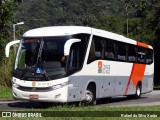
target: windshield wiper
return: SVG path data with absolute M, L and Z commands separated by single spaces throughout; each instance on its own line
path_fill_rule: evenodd
M 48 79 L 49 81 L 49 78 L 43 66 L 42 60 L 41 55 L 42 57 L 42 52 L 44 44 L 44 41 L 42 39 L 40 46 L 38 55 L 37 60 L 37 67 L 41 67 L 43 69 L 42 76 L 43 74 L 47 81 Z
M 44 43 L 43 39 L 40 44 L 40 46 L 37 58 L 37 66 L 39 63 L 39 61 L 43 61 L 41 59 L 42 51 Z

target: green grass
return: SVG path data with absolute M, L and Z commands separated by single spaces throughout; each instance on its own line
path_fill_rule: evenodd
M 46 117 L 48 118 L 35 118 L 33 119 L 36 120 L 139 120 L 137 119 L 144 120 L 159 120 L 160 118 L 128 118 L 114 117 L 106 117 L 108 118 L 104 117 L 53 117 L 55 118 L 51 117 Z M 1 118 L 1 120 L 30 120 L 34 118 L 12 118 L 13 119 L 9 118 Z
M 54 113 L 56 111 L 63 111 L 64 114 L 67 111 L 86 111 L 84 112 L 94 111 L 97 115 L 99 111 L 104 111 L 107 115 L 107 111 L 113 111 L 113 115 L 115 112 L 122 111 L 127 111 L 124 113 L 127 113 L 129 111 L 134 113 L 134 111 L 139 111 L 139 112 L 143 111 L 145 115 L 145 111 L 150 111 L 151 115 L 154 111 L 159 111 L 158 114 L 159 116 L 160 109 L 160 105 L 158 106 L 147 106 L 137 107 L 139 106 L 131 107 L 114 107 L 104 106 L 100 107 L 96 106 L 88 106 L 90 107 L 80 106 L 81 107 L 69 106 L 66 105 L 62 106 L 52 107 L 45 109 L 40 109 L 36 110 L 38 109 L 25 110 L 24 112 L 39 112 L 52 111 Z M 105 119 L 110 120 L 139 120 L 137 119 L 146 120 L 155 120 L 160 119 L 160 117 L 154 118 L 144 118 L 146 117 L 135 118 L 131 117 L 133 118 L 127 117 L 129 118 L 119 117 L 44 117 L 42 118 L 34 118 L 36 120 L 107 120 Z M 12 120 L 28 120 L 33 119 L 31 118 L 12 118 Z M 8 118 L 3 118 L 0 120 L 11 120 Z
M 160 111 L 160 105 L 146 106 L 134 106 L 128 107 L 130 106 L 124 107 L 126 106 L 121 107 L 123 106 L 119 107 L 114 107 L 102 105 L 100 106 L 75 106 L 74 104 L 72 105 L 61 105 L 53 106 L 55 105 L 45 108 L 47 109 L 34 109 L 33 107 L 32 111 Z
M 5 99 L 12 98 L 11 88 L 0 85 L 0 99 Z
M 109 111 L 113 112 L 113 114 L 118 111 L 124 111 L 124 113 L 127 113 L 127 111 L 133 112 L 134 113 L 135 111 L 144 112 L 145 114 L 145 111 L 151 111 L 151 113 L 158 111 L 158 115 L 160 115 L 160 105 L 156 106 L 141 106 L 123 107 L 117 107 L 103 106 L 80 106 L 68 105 L 66 104 L 64 105 L 50 106 L 46 108 L 42 109 L 33 108 L 31 109 L 27 109 L 23 112 L 45 112 L 47 111 L 56 112 L 60 111 L 58 112 L 66 113 L 68 111 L 78 111 L 78 112 L 74 114 L 77 114 L 77 116 L 73 117 L 52 117 L 34 118 L 36 120 L 54 120 L 52 119 L 59 120 L 63 120 L 61 119 L 68 120 L 107 120 L 135 120 L 139 119 L 144 120 L 148 120 L 150 119 L 155 120 L 160 119 L 160 117 L 156 118 L 133 118 L 109 117 L 76 117 L 80 114 L 78 114 L 79 111 L 86 112 L 86 113 L 90 111 L 95 112 L 95 114 L 98 114 L 98 112 L 102 112 L 102 111 L 107 113 L 107 111 Z M 2 86 L 0 86 L 0 98 L 3 99 L 8 98 L 12 98 L 11 92 L 11 88 L 6 87 Z M 29 120 L 33 118 L 13 118 L 11 119 L 14 120 Z M 0 118 L 2 120 L 10 120 L 11 118 Z
M 24 114 L 26 112 L 31 112 L 29 113 L 35 112 L 42 113 L 42 117 L 44 115 L 43 112 L 45 112 L 47 113 L 48 111 L 53 113 L 58 112 L 66 113 L 68 111 L 74 111 L 73 115 L 77 114 L 77 116 L 73 117 L 50 117 L 36 118 L 33 119 L 37 120 L 107 120 L 139 120 L 137 119 L 146 120 L 151 120 L 149 119 L 155 120 L 160 119 L 160 117 L 156 118 L 143 118 L 145 117 L 139 118 L 133 118 L 127 117 L 129 118 L 120 117 L 78 117 L 79 114 L 77 113 L 81 111 L 85 113 L 89 113 L 90 111 L 96 113 L 94 114 L 98 114 L 98 112 L 106 112 L 107 115 L 107 112 L 112 112 L 114 114 L 115 112 L 119 112 L 119 111 L 125 114 L 131 114 L 127 112 L 131 112 L 133 114 L 138 111 L 138 113 L 141 112 L 145 113 L 148 112 L 151 114 L 155 114 L 160 115 L 160 105 L 154 106 L 144 106 L 120 107 L 101 106 L 83 106 L 65 105 L 58 105 L 56 106 L 51 106 L 44 109 L 37 109 L 35 108 L 23 110 Z M 31 118 L 12 118 L 12 120 L 29 120 L 33 118 Z M 10 118 L 0 118 L 2 120 L 10 120 Z M 119 116 L 119 114 L 117 115 Z

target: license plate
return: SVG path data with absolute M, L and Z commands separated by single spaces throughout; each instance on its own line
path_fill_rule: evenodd
M 29 99 L 34 100 L 39 98 L 39 96 L 37 95 L 29 95 Z

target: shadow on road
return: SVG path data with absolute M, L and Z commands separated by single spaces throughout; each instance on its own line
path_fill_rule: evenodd
M 19 108 L 23 108 L 27 109 L 25 108 L 32 109 L 30 108 L 39 109 L 45 109 L 50 107 L 54 107 L 59 106 L 64 104 L 57 104 L 59 103 L 55 104 L 46 102 L 29 102 L 25 101 L 27 102 L 20 102 L 22 101 L 18 102 L 10 103 L 7 105 L 10 107 Z
M 109 104 L 107 105 L 112 104 L 117 104 L 115 105 L 120 104 L 125 101 L 126 102 L 131 102 L 136 100 L 135 98 L 128 98 L 124 96 L 120 96 L 122 97 L 107 98 L 104 98 L 100 99 L 97 101 L 97 105 Z M 137 103 L 138 101 L 146 98 L 147 97 L 140 97 L 138 100 L 137 98 Z
M 40 102 L 26 102 L 28 101 L 24 102 L 26 101 L 22 102 L 21 101 L 17 102 L 9 103 L 8 106 L 14 108 L 30 109 L 32 108 L 35 109 L 46 109 L 52 107 L 63 106 L 67 106 L 65 105 L 70 106 L 78 106 L 77 104 L 73 103 L 64 104 L 60 103 L 56 103 Z M 135 99 L 129 99 L 126 97 L 116 97 L 114 98 L 105 98 L 98 100 L 97 101 L 97 105 L 104 105 L 104 104 L 108 105 L 113 104 L 117 104 L 115 105 L 123 103 L 124 101 L 127 102 L 132 102 L 132 100 L 134 101 Z M 141 97 L 138 101 L 137 99 L 137 103 L 139 100 L 145 99 L 147 97 Z

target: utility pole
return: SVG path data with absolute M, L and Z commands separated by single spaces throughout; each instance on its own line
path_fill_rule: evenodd
M 127 16 L 126 21 L 126 33 L 128 38 L 128 27 L 129 23 L 128 22 L 128 2 L 127 0 L 125 4 L 126 8 L 125 7 L 126 11 L 126 18 Z
M 15 35 L 16 29 L 15 30 L 16 25 L 23 25 L 25 23 L 23 22 L 18 22 L 20 23 L 13 24 L 13 38 L 14 42 L 16 38 L 15 39 Z M 14 54 L 16 54 L 16 48 L 14 44 Z

